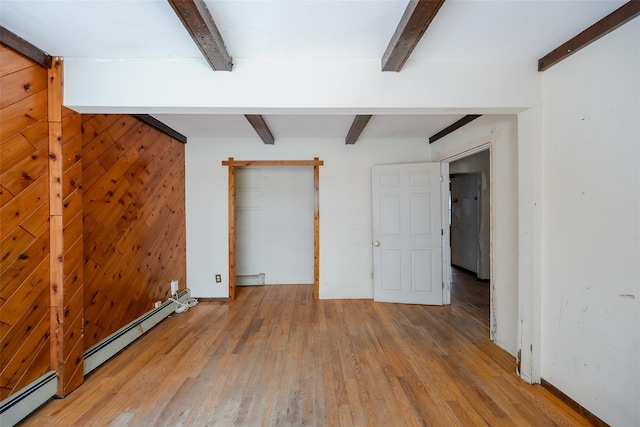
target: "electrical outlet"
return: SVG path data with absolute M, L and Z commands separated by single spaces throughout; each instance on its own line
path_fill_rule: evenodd
M 176 295 L 178 291 L 179 283 L 177 280 L 172 280 L 171 283 L 171 293 L 172 295 Z
M 220 274 L 216 274 L 215 277 L 215 282 L 217 283 L 221 283 L 222 279 L 221 280 L 221 276 Z

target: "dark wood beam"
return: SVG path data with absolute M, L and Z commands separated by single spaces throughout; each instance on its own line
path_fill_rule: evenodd
M 245 115 L 246 118 L 265 144 L 272 145 L 275 143 L 274 138 L 264 119 L 262 115 Z
M 144 122 L 149 125 L 156 129 L 177 140 L 185 144 L 187 143 L 187 137 L 173 129 L 157 119 L 149 115 L 145 114 L 134 114 L 133 116 Z
M 382 71 L 394 71 L 399 72 L 435 17 L 445 0 L 410 0 L 410 1 L 398 25 L 382 58 Z
M 174 10 L 200 50 L 210 65 L 214 70 L 227 71 L 231 71 L 233 66 L 232 59 L 226 48 L 225 44 L 215 23 L 204 1 L 202 0 L 168 0 Z
M 631 0 L 607 16 L 569 40 L 538 60 L 538 71 L 543 71 L 556 64 L 614 30 L 640 15 L 640 1 L 636 0 Z
M 50 69 L 52 65 L 52 57 L 47 53 L 5 28 L 0 26 L 0 43 L 1 43 L 11 48 L 17 52 L 32 60 L 46 68 Z
M 428 139 L 430 144 L 442 138 L 460 128 L 481 116 L 482 115 L 466 115 L 466 116 L 439 132 L 435 134 Z
M 345 144 L 355 144 L 360 135 L 369 121 L 373 115 L 357 115 L 354 120 L 351 126 L 345 139 Z

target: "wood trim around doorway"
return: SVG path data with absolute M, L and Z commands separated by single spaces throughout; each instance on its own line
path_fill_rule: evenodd
M 325 163 L 317 157 L 312 160 L 235 160 L 230 157 L 227 161 L 222 161 L 222 165 L 228 167 L 228 210 L 229 268 L 229 301 L 235 300 L 236 280 L 236 272 L 235 263 L 236 259 L 235 206 L 236 202 L 235 193 L 235 167 L 262 166 L 312 166 L 314 169 L 314 279 L 314 298 L 319 300 L 319 252 L 320 248 L 319 241 L 319 167 Z

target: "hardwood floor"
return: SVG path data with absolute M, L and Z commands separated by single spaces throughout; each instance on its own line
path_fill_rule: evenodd
M 238 299 L 232 303 L 202 303 L 185 313 L 173 315 L 86 378 L 86 383 L 66 398 L 50 402 L 21 424 L 25 426 L 62 425 L 165 426 L 191 425 L 246 426 L 330 426 L 511 425 L 524 426 L 589 425 L 585 420 L 540 386 L 530 386 L 516 377 L 514 359 L 489 341 L 489 286 L 455 270 L 451 306 L 441 307 L 375 303 L 369 300 L 313 300 L 313 285 L 293 285 L 238 288 Z

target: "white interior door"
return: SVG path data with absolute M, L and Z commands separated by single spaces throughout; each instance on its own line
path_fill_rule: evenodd
M 374 301 L 386 302 L 442 305 L 445 280 L 443 274 L 443 244 L 445 228 L 442 201 L 447 192 L 442 177 L 448 175 L 448 164 L 432 163 L 385 165 L 372 166 L 372 191 L 374 287 Z

